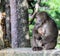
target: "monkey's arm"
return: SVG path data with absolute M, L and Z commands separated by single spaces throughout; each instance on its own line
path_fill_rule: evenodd
M 45 29 L 44 27 L 45 31 L 43 35 L 42 34 L 42 39 L 43 43 L 45 43 L 56 42 L 57 41 L 57 37 L 55 31 L 52 31 L 52 27 L 51 29 L 49 23 Z
M 35 28 L 37 27 L 34 27 L 33 32 L 33 37 L 38 40 L 41 40 L 41 34 L 39 34 L 37 29 Z

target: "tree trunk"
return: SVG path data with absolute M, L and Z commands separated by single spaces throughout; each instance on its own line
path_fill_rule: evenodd
M 26 38 L 28 38 L 30 38 L 26 36 L 28 36 L 28 29 L 29 31 L 28 24 L 28 14 L 27 5 L 27 1 L 25 0 L 10 0 L 11 14 L 11 30 L 12 44 L 12 48 L 19 47 L 30 47 L 30 40 Z
M 16 0 L 10 0 L 10 4 L 11 12 L 11 36 L 12 40 L 11 38 L 12 44 L 11 42 L 11 47 L 14 48 L 18 47 L 17 36 L 18 38 L 17 34 L 18 30 L 17 32 L 17 13 L 16 9 L 17 11 L 16 6 Z
M 6 18 L 5 22 L 6 24 L 6 40 L 10 41 L 9 42 L 10 45 L 11 41 L 11 29 L 10 18 L 10 7 L 9 0 L 5 0 L 5 6 Z
M 18 23 L 17 28 L 18 26 L 17 30 L 18 28 L 18 43 L 19 47 L 30 47 L 30 43 L 29 34 L 28 30 L 29 32 L 28 23 L 29 25 L 28 20 L 28 5 L 27 0 L 17 0 L 17 8 L 18 20 L 17 18 Z

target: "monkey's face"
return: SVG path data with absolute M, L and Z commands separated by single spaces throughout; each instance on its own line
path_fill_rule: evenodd
M 41 23 L 41 18 L 38 12 L 36 15 L 36 23 L 39 24 Z
M 43 22 L 47 19 L 47 13 L 45 12 L 38 12 L 36 15 L 36 22 L 37 24 L 41 24 Z

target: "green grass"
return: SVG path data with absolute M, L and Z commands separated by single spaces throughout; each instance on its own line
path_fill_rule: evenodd
M 56 48 L 60 48 L 60 36 L 58 36 Z

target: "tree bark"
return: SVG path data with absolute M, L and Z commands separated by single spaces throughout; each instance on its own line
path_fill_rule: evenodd
M 11 44 L 11 29 L 10 16 L 10 5 L 9 0 L 5 0 L 5 6 L 6 18 L 5 22 L 6 26 L 6 38 L 5 39 L 9 41 L 9 44 Z
M 28 5 L 27 0 L 17 0 L 17 8 L 18 20 L 17 18 L 18 23 L 17 28 L 18 26 L 17 30 L 18 28 L 18 46 L 21 47 L 30 47 L 30 43 L 29 34 L 28 30 L 29 31 L 28 23 L 29 25 L 28 20 Z M 27 40 L 27 38 L 28 38 L 28 39 Z
M 17 38 L 18 37 L 17 34 L 18 30 L 17 32 L 17 13 L 16 9 L 17 11 L 16 7 L 17 3 L 16 5 L 16 0 L 10 0 L 10 4 L 11 12 L 11 38 L 12 44 L 11 42 L 11 47 L 14 48 L 18 47 Z
M 27 5 L 27 1 L 25 0 L 10 0 L 11 14 L 11 30 L 12 44 L 12 48 L 19 47 L 30 47 L 30 40 L 26 38 L 28 38 L 30 38 L 26 36 L 28 36 L 28 29 L 29 31 L 28 24 L 28 14 Z

